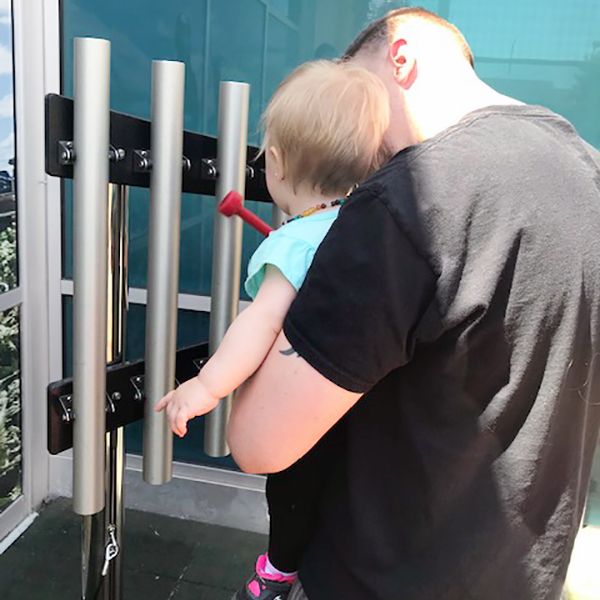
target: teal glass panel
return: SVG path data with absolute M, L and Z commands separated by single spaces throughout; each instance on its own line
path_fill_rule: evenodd
M 484 80 L 500 91 L 528 103 L 544 105 L 569 119 L 584 138 L 595 146 L 600 148 L 600 124 L 597 118 L 597 112 L 600 105 L 600 4 L 595 0 L 576 0 L 568 3 L 557 0 L 541 0 L 526 2 L 507 0 L 492 3 L 469 0 L 450 0 L 449 4 L 449 17 L 464 33 L 475 54 L 477 71 Z
M 570 119 L 585 139 L 600 148 L 600 121 L 597 117 L 600 100 L 600 3 L 595 0 L 544 0 L 489 2 L 474 0 L 425 0 L 418 2 L 379 0 L 130 0 L 125 1 L 63 0 L 63 86 L 65 94 L 72 94 L 72 37 L 86 35 L 106 38 L 112 41 L 111 102 L 114 109 L 148 118 L 150 107 L 150 76 L 152 59 L 177 59 L 186 63 L 185 127 L 214 135 L 217 128 L 218 86 L 220 79 L 239 79 L 251 83 L 249 140 L 259 142 L 259 115 L 279 81 L 296 66 L 306 60 L 339 56 L 362 26 L 398 6 L 420 5 L 450 19 L 462 30 L 475 52 L 477 70 L 484 80 L 502 92 L 530 103 L 545 105 Z M 214 199 L 184 195 L 182 207 L 180 292 L 210 294 Z M 130 285 L 145 288 L 147 261 L 148 191 L 130 190 Z M 70 278 L 72 271 L 70 184 L 65 185 L 63 276 Z M 178 446 L 181 460 L 201 460 L 200 431 L 190 436 L 189 446 Z M 600 522 L 600 476 L 596 467 L 588 517 Z M 143 317 L 133 315 L 143 308 L 132 306 L 129 325 L 130 344 L 140 340 Z M 244 231 L 243 267 L 262 237 L 246 227 Z M 266 220 L 270 220 L 270 207 L 250 202 L 248 206 Z M 69 319 L 65 321 L 65 356 L 70 352 Z M 205 335 L 204 325 L 196 322 L 194 335 Z M 130 434 L 130 448 L 135 448 L 134 434 Z

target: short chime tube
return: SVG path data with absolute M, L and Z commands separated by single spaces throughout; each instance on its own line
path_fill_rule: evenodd
M 217 211 L 215 215 L 214 232 L 209 350 L 210 354 L 214 353 L 224 336 L 227 329 L 238 313 L 239 301 L 242 242 L 242 221 L 238 219 L 229 219 Z M 243 198 L 245 191 L 247 137 L 249 94 L 250 86 L 246 83 L 227 81 L 220 84 L 218 139 L 216 199 L 218 203 L 232 190 L 239 192 Z M 226 441 L 226 427 L 231 405 L 232 396 L 228 396 L 213 411 L 206 416 L 204 445 L 205 452 L 211 456 L 223 456 L 229 453 Z
M 175 370 L 180 233 L 180 215 L 182 179 L 183 142 L 184 63 L 169 61 L 154 61 L 152 75 L 151 176 L 147 291 L 145 374 L 144 381 L 145 399 L 143 475 L 145 481 L 152 484 L 163 484 L 171 479 L 172 469 L 173 438 L 164 412 L 156 413 L 153 408 L 165 394 L 175 387 Z
M 109 99 L 110 43 L 104 39 L 76 38 L 74 44 L 74 146 L 75 154 L 73 194 L 73 242 L 74 246 L 73 285 L 73 398 L 74 412 L 73 475 L 73 509 L 79 515 L 92 515 L 104 509 L 105 438 L 106 348 L 107 325 L 106 302 L 107 260 L 106 251 L 108 241 L 107 224 L 107 202 L 109 147 Z

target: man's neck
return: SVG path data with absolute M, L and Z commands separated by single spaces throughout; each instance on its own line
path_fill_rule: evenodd
M 420 89 L 410 98 L 408 108 L 414 130 L 415 143 L 419 143 L 436 135 L 456 124 L 468 114 L 479 109 L 494 105 L 508 105 L 523 104 L 519 101 L 501 94 L 490 87 L 475 76 L 467 80 L 446 89 L 445 95 L 442 90 Z

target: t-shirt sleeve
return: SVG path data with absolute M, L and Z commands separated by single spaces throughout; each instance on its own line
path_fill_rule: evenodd
M 390 372 L 411 360 L 421 317 L 434 300 L 435 279 L 425 259 L 420 255 L 400 228 L 375 189 L 358 192 L 345 206 L 317 251 L 305 281 L 289 311 L 284 324 L 284 332 L 295 351 L 325 377 L 342 388 L 356 392 L 366 392 Z
M 276 230 L 269 235 L 259 246 L 251 258 L 248 267 L 248 274 L 245 283 L 245 290 L 251 298 L 255 298 L 264 279 L 266 266 L 271 265 L 276 267 L 297 291 L 302 285 L 315 253 L 315 248 L 303 239 L 285 234 L 282 230 Z

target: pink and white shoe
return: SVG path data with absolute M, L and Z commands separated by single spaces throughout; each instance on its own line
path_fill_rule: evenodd
M 233 596 L 232 600 L 286 600 L 296 579 L 296 576 L 276 576 L 268 575 L 265 571 L 265 566 L 267 558 L 263 553 L 257 560 L 255 572 L 241 589 Z

